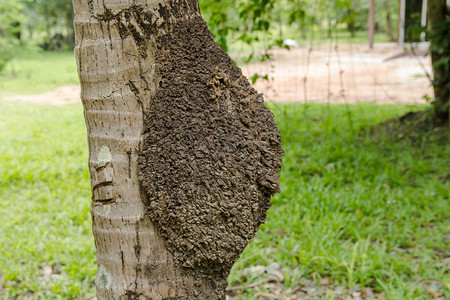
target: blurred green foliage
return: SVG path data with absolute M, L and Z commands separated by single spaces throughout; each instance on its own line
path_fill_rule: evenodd
M 21 29 L 21 24 L 27 20 L 25 13 L 24 15 L 25 2 L 20 0 L 0 0 L 0 72 L 4 69 L 7 63 L 14 55 L 17 50 L 20 46 L 21 37 L 20 34 Z
M 199 0 L 202 14 L 219 45 L 226 51 L 235 51 L 236 47 L 231 45 L 242 44 L 241 48 L 250 50 L 246 60 L 249 61 L 257 59 L 261 61 L 271 58 L 267 52 L 259 53 L 255 50 L 264 50 L 283 45 L 283 39 L 306 39 L 320 31 L 328 31 L 327 39 L 331 37 L 332 31 L 348 30 L 353 38 L 356 32 L 366 30 L 367 1 L 359 0 L 316 0 L 243 0 L 233 1 Z M 72 0 L 0 0 L 0 72 L 12 57 L 20 53 L 19 49 L 28 48 L 35 51 L 39 47 L 45 50 L 57 51 L 73 49 L 74 41 Z M 396 31 L 397 2 L 390 0 L 377 1 L 377 14 L 376 19 L 378 31 L 383 32 Z M 386 13 L 391 18 L 391 22 L 386 23 Z M 297 36 L 298 31 L 301 35 Z

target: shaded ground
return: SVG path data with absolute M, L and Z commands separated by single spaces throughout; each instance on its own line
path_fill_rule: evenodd
M 391 43 L 378 43 L 371 52 L 365 44 L 336 45 L 317 45 L 312 48 L 302 47 L 289 50 L 279 49 L 273 51 L 274 61 L 247 65 L 242 68 L 245 74 L 250 77 L 254 74 L 269 75 L 270 81 L 260 80 L 255 85 L 258 90 L 264 93 L 269 101 L 280 102 L 293 102 L 297 101 L 341 103 L 369 102 L 380 103 L 425 103 L 424 95 L 432 97 L 433 93 L 426 71 L 431 75 L 431 64 L 429 56 L 423 57 L 427 49 L 416 49 L 417 56 L 413 55 L 410 50 L 408 56 L 399 45 Z M 5 98 L 8 100 L 61 105 L 79 101 L 79 87 L 74 85 L 61 87 L 49 92 L 38 95 L 17 95 Z
M 437 137 L 437 141 L 443 146 L 448 145 L 450 141 L 448 138 L 449 131 L 448 122 L 444 122 L 440 120 L 436 121 L 433 117 L 433 111 L 430 109 L 427 110 L 419 111 L 411 111 L 402 116 L 385 121 L 372 127 L 366 128 L 373 137 L 393 136 L 398 139 L 408 139 L 412 145 L 418 145 L 424 142 L 428 138 L 433 135 Z

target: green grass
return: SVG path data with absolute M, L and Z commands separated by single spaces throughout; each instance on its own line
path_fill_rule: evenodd
M 447 176 L 438 176 L 449 173 L 450 144 L 448 135 L 427 134 L 412 141 L 398 136 L 369 137 L 361 129 L 422 107 L 416 106 L 359 104 L 349 106 L 353 130 L 350 126 L 348 111 L 345 106 L 310 105 L 306 111 L 301 104 L 277 105 L 271 107 L 282 133 L 285 152 L 281 177 L 281 193 L 275 197 L 267 220 L 233 269 L 229 279 L 230 285 L 244 285 L 257 282 L 264 276 L 246 276 L 246 267 L 279 263 L 284 271 L 284 288 L 295 288 L 304 278 L 317 282 L 329 277 L 329 286 L 371 287 L 377 292 L 385 292 L 386 299 L 431 299 L 428 289 L 431 283 L 440 292 L 450 298 L 448 265 L 441 264 L 449 251 L 450 184 Z M 81 105 L 54 106 L 13 104 L 0 101 L 0 268 L 0 299 L 10 299 L 22 294 L 30 298 L 53 299 L 71 299 L 94 294 L 95 252 L 91 230 L 86 133 Z M 255 287 L 240 292 L 243 299 L 257 299 Z M 57 271 L 56 275 L 44 275 L 48 266 Z
M 94 251 L 89 212 L 90 187 L 88 181 L 86 131 L 83 124 L 81 105 L 57 107 L 34 105 L 11 105 L 0 102 L 1 115 L 0 122 L 0 272 L 4 274 L 3 285 L 13 285 L 0 298 L 5 299 L 30 291 L 45 299 L 60 297 L 66 299 L 85 294 L 92 290 L 92 282 L 95 272 Z M 51 266 L 61 273 L 54 276 L 43 276 L 41 273 L 45 265 Z M 4 284 L 10 280 L 12 284 Z
M 449 265 L 441 265 L 449 250 L 450 185 L 447 177 L 450 167 L 450 141 L 448 132 L 444 136 L 430 134 L 416 137 L 414 141 L 398 136 L 385 135 L 375 138 L 362 134 L 360 129 L 422 107 L 412 106 L 363 104 L 350 106 L 350 118 L 344 106 L 313 105 L 305 113 L 303 104 L 271 105 L 282 133 L 285 152 L 281 177 L 281 193 L 272 200 L 273 207 L 269 212 L 267 221 L 236 265 L 230 278 L 230 284 L 242 284 L 241 272 L 248 265 L 266 265 L 276 261 L 284 267 L 287 279 L 284 285 L 295 286 L 302 276 L 318 282 L 323 278 L 330 277 L 331 285 L 351 287 L 372 287 L 378 292 L 384 291 L 387 299 L 428 299 L 429 282 L 439 282 L 438 289 L 449 297 Z M 349 121 L 353 124 L 353 133 Z
M 79 84 L 77 70 L 74 54 L 71 50 L 66 52 L 47 52 L 29 53 L 15 58 L 8 64 L 6 70 L 0 74 L 0 97 L 16 94 L 33 94 L 42 93 L 63 85 Z

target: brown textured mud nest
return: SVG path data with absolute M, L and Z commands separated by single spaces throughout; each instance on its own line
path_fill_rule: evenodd
M 147 214 L 156 225 L 168 248 L 183 267 L 202 270 L 206 272 L 228 271 L 265 219 L 267 210 L 270 206 L 270 197 L 279 190 L 279 174 L 283 152 L 279 134 L 272 113 L 263 105 L 263 97 L 255 91 L 232 61 L 215 43 L 203 20 L 199 16 L 185 21 L 179 21 L 173 30 L 157 38 L 156 74 L 159 79 L 156 96 L 150 103 L 144 117 L 144 140 L 139 161 L 141 186 L 146 194 Z

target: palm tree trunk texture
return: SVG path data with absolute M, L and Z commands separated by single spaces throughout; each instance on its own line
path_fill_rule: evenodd
M 257 93 L 227 55 L 215 43 L 200 14 L 197 0 L 73 0 L 74 7 L 75 49 L 88 137 L 92 198 L 91 209 L 98 264 L 96 283 L 98 299 L 225 299 L 226 279 L 232 266 L 264 220 L 270 204 L 270 196 L 277 192 L 282 151 L 280 137 L 271 113 L 264 107 L 262 95 Z

